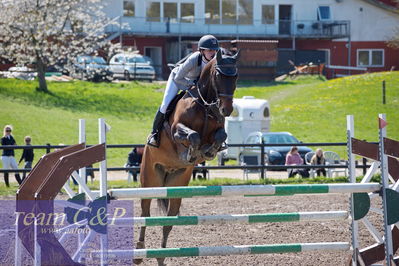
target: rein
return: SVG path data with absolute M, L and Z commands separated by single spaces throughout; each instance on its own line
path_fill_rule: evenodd
M 210 116 L 216 118 L 219 123 L 223 122 L 224 116 L 221 114 L 219 109 L 220 105 L 220 97 L 224 97 L 232 99 L 234 94 L 219 93 L 216 87 L 212 86 L 213 89 L 216 95 L 216 99 L 211 102 L 206 101 L 200 90 L 204 86 L 200 86 L 198 82 L 195 86 L 197 91 L 199 98 L 193 95 L 189 89 L 187 92 L 194 100 L 197 103 L 204 108 L 205 112 L 204 126 L 202 133 L 203 138 L 208 129 L 208 121 Z M 228 65 L 215 65 L 216 70 L 223 75 L 226 73 L 220 70 L 220 67 L 236 67 L 234 64 Z M 236 71 L 232 76 L 238 75 Z

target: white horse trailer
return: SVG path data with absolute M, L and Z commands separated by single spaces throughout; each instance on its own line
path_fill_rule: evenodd
M 245 96 L 242 98 L 233 100 L 233 105 L 234 109 L 232 113 L 225 121 L 225 128 L 228 136 L 226 142 L 228 144 L 243 144 L 248 135 L 254 131 L 269 132 L 270 128 L 270 107 L 268 101 L 263 99 L 257 99 L 252 96 Z M 230 147 L 218 154 L 218 161 L 220 165 L 223 165 L 226 160 L 235 159 L 238 161 L 238 158 L 242 149 L 241 147 Z

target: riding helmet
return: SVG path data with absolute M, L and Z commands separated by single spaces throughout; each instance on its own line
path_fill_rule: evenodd
M 219 50 L 219 44 L 217 38 L 212 35 L 205 35 L 201 37 L 198 43 L 198 48 L 201 49 L 218 50 Z

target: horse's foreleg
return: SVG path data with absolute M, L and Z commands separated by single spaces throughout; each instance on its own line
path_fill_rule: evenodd
M 174 133 L 174 137 L 177 143 L 188 144 L 189 148 L 187 154 L 183 155 L 186 158 L 180 158 L 189 162 L 193 162 L 198 158 L 199 154 L 198 152 L 199 150 L 201 139 L 199 133 L 195 131 L 181 123 L 178 123 L 176 127 L 176 132 Z
M 167 215 L 168 216 L 175 216 L 179 214 L 179 210 L 181 205 L 181 198 L 178 198 L 174 199 L 170 199 L 168 212 Z M 163 236 L 161 246 L 161 248 L 166 248 L 168 237 L 173 227 L 174 226 L 163 226 Z M 158 261 L 158 265 L 165 265 L 164 262 L 165 258 L 158 258 L 157 261 Z
M 207 147 L 205 145 L 202 149 L 202 152 L 205 158 L 208 159 L 213 159 L 216 155 L 219 150 L 226 139 L 227 138 L 227 134 L 224 129 L 225 128 L 219 128 L 215 133 L 214 139 L 214 143 L 211 145 Z
M 142 210 L 141 217 L 149 217 L 150 215 L 150 211 L 151 199 L 141 199 L 141 208 Z M 136 245 L 136 249 L 144 249 L 145 247 L 145 236 L 146 226 L 142 226 L 141 225 L 140 230 L 139 240 Z M 143 260 L 144 259 L 134 259 L 134 263 L 136 264 L 140 264 Z

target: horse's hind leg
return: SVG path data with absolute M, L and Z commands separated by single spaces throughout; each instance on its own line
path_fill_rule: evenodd
M 141 208 L 142 210 L 141 217 L 149 217 L 150 215 L 150 213 L 151 199 L 141 199 Z M 146 226 L 142 226 L 141 225 L 140 230 L 139 240 L 136 245 L 136 249 L 141 249 L 145 248 L 145 236 Z M 140 264 L 143 260 L 144 259 L 134 259 L 134 263 L 136 264 Z
M 174 199 L 169 199 L 169 207 L 168 211 L 167 216 L 175 216 L 179 214 L 179 210 L 181 205 L 181 198 L 178 198 Z M 162 248 L 166 248 L 168 238 L 169 234 L 171 231 L 173 226 L 163 226 L 163 236 L 161 246 Z M 158 265 L 165 265 L 164 262 L 165 258 L 158 258 L 157 261 L 158 261 Z

